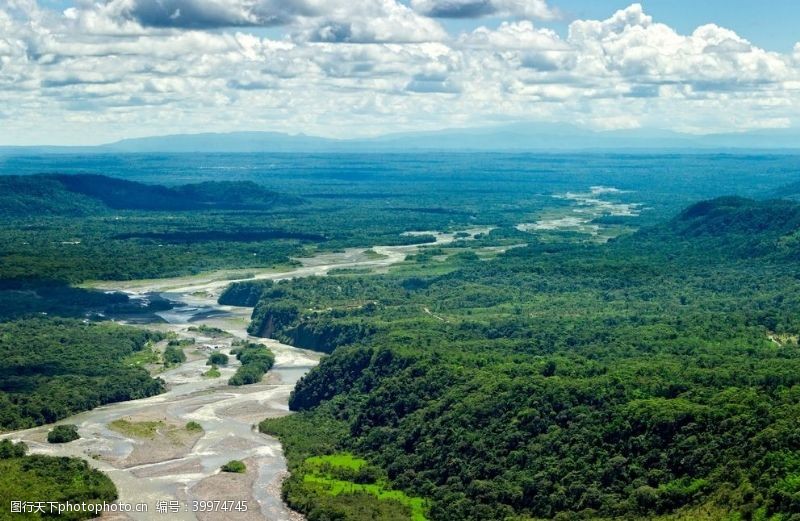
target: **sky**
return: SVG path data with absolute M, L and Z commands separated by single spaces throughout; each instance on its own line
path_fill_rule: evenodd
M 640 3 L 611 0 L 0 0 L 0 145 L 97 144 L 132 137 L 182 133 L 263 130 L 347 138 L 408 131 L 527 122 L 565 122 L 591 129 L 663 129 L 697 134 L 800 127 L 800 2 L 787 0 L 760 2 L 740 0 L 645 0 Z

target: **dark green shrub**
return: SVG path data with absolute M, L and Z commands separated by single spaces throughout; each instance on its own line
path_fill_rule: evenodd
M 177 365 L 182 363 L 186 361 L 186 355 L 180 347 L 172 346 L 168 346 L 165 350 L 163 355 L 164 361 L 165 366 Z
M 48 432 L 47 439 L 48 443 L 67 443 L 76 440 L 80 438 L 76 425 L 65 424 L 55 426 L 52 430 Z
M 215 352 L 210 355 L 206 365 L 227 366 L 229 358 L 226 354 L 219 352 Z
M 246 471 L 246 467 L 244 463 L 238 460 L 232 460 L 222 466 L 221 469 L 223 472 L 236 473 L 243 473 Z

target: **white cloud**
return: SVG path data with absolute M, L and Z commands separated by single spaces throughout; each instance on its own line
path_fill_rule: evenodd
M 298 33 L 299 37 L 307 40 L 344 43 L 370 43 L 379 42 L 410 43 L 442 40 L 446 38 L 446 32 L 437 22 L 419 15 L 409 8 L 393 0 L 320 0 L 320 4 L 315 11 L 315 16 L 300 17 L 297 22 L 302 28 Z
M 597 128 L 655 127 L 697 131 L 711 131 L 796 125 L 800 120 L 800 43 L 786 55 L 762 50 L 730 30 L 709 23 L 685 35 L 649 17 L 637 3 L 602 20 L 575 20 L 565 36 L 527 20 L 506 21 L 494 28 L 481 27 L 459 35 L 447 35 L 439 24 L 395 0 L 286 0 L 279 11 L 257 11 L 269 4 L 262 0 L 199 2 L 217 21 L 212 26 L 266 24 L 280 13 L 286 36 L 279 39 L 258 36 L 241 27 L 209 31 L 141 20 L 141 0 L 120 0 L 81 4 L 63 14 L 39 8 L 33 0 L 8 0 L 0 6 L 0 103 L 5 117 L 0 128 L 0 143 L 112 139 L 133 135 L 209 130 L 264 129 L 346 136 L 512 120 L 570 121 Z M 205 26 L 195 21 L 189 27 Z
M 656 23 L 643 12 L 641 5 L 635 4 L 604 21 L 577 21 L 570 25 L 568 42 L 576 52 L 583 67 L 581 72 L 588 77 L 618 77 L 635 85 L 684 85 L 689 91 L 740 92 L 763 88 L 797 75 L 797 71 L 789 68 L 786 57 L 759 49 L 729 30 L 710 24 L 699 27 L 690 36 L 683 36 L 664 24 Z
M 568 49 L 568 45 L 560 39 L 556 33 L 549 29 L 537 29 L 530 21 L 514 22 L 504 22 L 495 30 L 491 30 L 484 27 L 480 27 L 471 33 L 462 35 L 460 39 L 461 44 L 469 46 L 477 46 L 489 49 L 514 49 L 563 50 Z

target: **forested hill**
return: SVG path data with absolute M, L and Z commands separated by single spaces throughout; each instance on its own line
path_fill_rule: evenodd
M 0 432 L 51 423 L 75 413 L 97 407 L 104 404 L 147 397 L 164 391 L 164 381 L 153 379 L 144 368 L 130 363 L 130 357 L 148 348 L 148 344 L 162 339 L 164 335 L 110 323 L 86 323 L 82 321 L 40 318 L 0 323 Z
M 771 200 L 759 201 L 738 197 L 724 197 L 695 204 L 683 211 L 671 224 L 673 228 L 687 236 L 751 235 L 756 234 L 771 237 L 797 232 L 800 227 L 800 203 L 784 200 Z
M 251 181 L 221 182 L 206 182 L 170 187 L 140 183 L 106 176 L 85 174 L 71 175 L 48 174 L 31 176 L 0 176 L 0 216 L 19 217 L 42 215 L 86 215 L 110 209 L 129 210 L 173 211 L 211 209 L 240 210 L 293 206 L 302 203 L 301 199 L 271 191 Z
M 716 199 L 700 202 L 687 208 L 673 219 L 661 225 L 644 229 L 635 234 L 619 241 L 644 244 L 667 241 L 676 247 L 706 255 L 719 255 L 727 257 L 748 258 L 761 257 L 779 259 L 800 259 L 800 203 L 787 200 L 755 200 L 738 197 L 722 197 Z M 647 248 L 654 248 L 655 244 L 648 244 Z
M 769 248 L 790 242 L 795 233 L 798 204 L 723 198 L 692 206 L 664 224 L 603 245 L 535 242 L 487 261 L 457 253 L 445 261 L 422 254 L 397 271 L 382 275 L 341 274 L 322 279 L 293 280 L 261 288 L 253 330 L 261 326 L 266 311 L 291 307 L 290 325 L 272 324 L 288 335 L 294 332 L 358 331 L 357 336 L 337 335 L 344 342 L 299 382 L 289 402 L 296 415 L 261 423 L 262 430 L 282 437 L 293 475 L 285 484 L 288 502 L 315 519 L 370 519 L 363 514 L 369 495 L 331 495 L 325 483 L 349 481 L 399 489 L 428 501 L 427 518 L 442 521 L 521 519 L 744 519 L 800 520 L 800 299 L 800 283 L 790 247 L 777 256 Z M 351 453 L 366 460 L 371 477 L 330 469 L 321 472 L 318 455 Z M 253 294 L 240 284 L 236 294 L 253 302 Z M 764 246 L 747 257 L 751 245 Z

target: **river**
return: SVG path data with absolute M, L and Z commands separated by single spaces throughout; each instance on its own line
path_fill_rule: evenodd
M 112 404 L 81 413 L 59 422 L 77 425 L 82 438 L 67 444 L 47 444 L 45 437 L 51 425 L 9 433 L 2 437 L 26 442 L 33 453 L 84 458 L 111 478 L 119 489 L 119 504 L 145 504 L 148 512 L 104 514 L 103 519 L 218 520 L 229 519 L 283 521 L 302 519 L 300 515 L 288 509 L 281 499 L 280 488 L 287 471 L 280 443 L 276 439 L 258 432 L 256 425 L 261 419 L 289 414 L 288 397 L 296 382 L 320 361 L 321 354 L 283 344 L 273 340 L 249 337 L 246 331 L 252 309 L 218 305 L 217 299 L 226 286 L 236 281 L 218 272 L 198 276 L 142 281 L 104 282 L 99 286 L 106 290 L 123 291 L 135 298 L 155 292 L 168 299 L 186 304 L 158 314 L 163 322 L 141 325 L 147 328 L 173 332 L 180 338 L 193 338 L 206 352 L 187 348 L 188 361 L 159 375 L 167 384 L 167 392 L 149 398 Z M 379 271 L 404 260 L 408 254 L 416 252 L 419 246 L 372 247 L 377 255 L 365 253 L 363 249 L 351 249 L 299 259 L 300 266 L 287 271 L 256 271 L 246 280 L 265 279 L 279 280 L 316 275 L 321 276 L 336 268 L 355 268 Z M 221 368 L 221 378 L 205 378 L 207 352 L 214 349 L 229 353 L 232 340 L 239 338 L 264 343 L 276 354 L 276 363 L 261 383 L 233 388 L 226 383 L 238 364 L 232 356 L 230 367 Z M 108 427 L 115 420 L 160 422 L 155 435 L 148 439 Z M 225 512 L 221 511 L 195 512 L 194 501 L 233 500 L 246 502 L 247 511 Z M 244 474 L 219 473 L 220 466 L 233 459 L 245 461 L 248 471 Z M 224 330 L 227 334 L 221 337 L 188 330 L 203 325 Z M 454 241 L 454 235 L 436 233 L 437 245 Z M 201 432 L 189 433 L 184 426 L 192 420 L 204 428 Z M 489 230 L 482 228 L 467 231 L 471 236 Z M 166 513 L 156 511 L 158 504 L 167 509 Z

